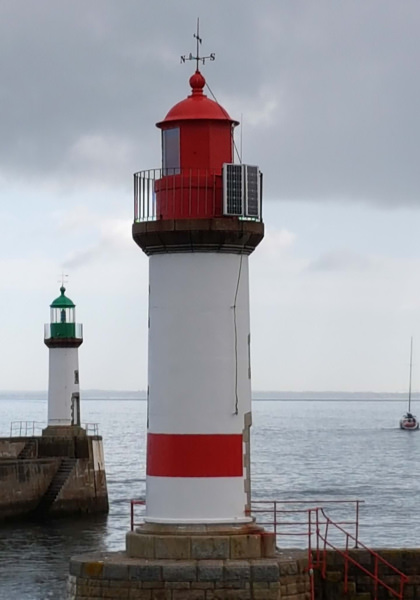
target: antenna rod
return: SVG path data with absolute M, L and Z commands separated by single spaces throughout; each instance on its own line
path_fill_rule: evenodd
M 202 41 L 200 37 L 199 36 L 199 18 L 197 18 L 197 33 L 194 37 L 196 38 L 196 71 L 200 70 L 199 69 L 199 43 L 200 45 Z
M 409 394 L 408 411 L 410 414 L 411 410 L 411 388 L 412 382 L 411 384 L 412 378 L 412 363 L 413 343 L 413 337 L 411 337 L 410 352 L 410 367 L 409 386 Z
M 240 162 L 242 165 L 243 149 L 243 115 L 241 112 L 241 118 L 240 137 Z

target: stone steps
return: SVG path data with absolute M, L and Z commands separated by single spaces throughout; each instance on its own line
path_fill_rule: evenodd
M 17 457 L 19 460 L 23 460 L 37 457 L 37 440 L 34 438 L 29 438 L 24 447 L 18 455 Z
M 41 516 L 47 514 L 63 486 L 68 479 L 78 459 L 70 458 L 63 458 L 59 467 L 44 495 L 40 501 L 34 512 L 36 515 Z

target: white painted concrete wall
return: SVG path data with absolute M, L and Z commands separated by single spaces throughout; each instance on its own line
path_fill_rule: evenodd
M 71 425 L 71 403 L 72 393 L 79 393 L 79 385 L 76 381 L 75 372 L 78 371 L 78 348 L 49 348 L 49 376 L 48 399 L 48 425 L 65 426 Z
M 149 395 L 148 414 L 149 432 L 175 434 L 242 434 L 244 427 L 244 415 L 251 410 L 251 387 L 249 357 L 249 290 L 248 257 L 231 254 L 211 253 L 181 253 L 151 256 L 149 266 L 150 295 L 149 300 Z M 228 522 L 249 520 L 245 515 L 246 496 L 244 483 L 245 474 L 241 477 L 187 478 L 147 477 L 147 520 L 155 522 Z M 236 345 L 234 310 L 236 294 Z

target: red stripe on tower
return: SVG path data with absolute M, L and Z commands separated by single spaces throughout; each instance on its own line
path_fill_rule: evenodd
M 147 475 L 165 477 L 243 477 L 243 439 L 241 434 L 163 434 L 149 433 L 147 443 Z

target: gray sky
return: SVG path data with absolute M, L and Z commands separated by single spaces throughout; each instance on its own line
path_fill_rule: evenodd
M 0 7 L 0 213 L 3 233 L 0 239 L 1 389 L 46 389 L 48 352 L 43 343 L 42 323 L 49 321 L 49 303 L 57 296 L 61 269 L 70 275 L 68 294 L 77 304 L 78 320 L 85 324 L 85 341 L 80 351 L 81 384 L 83 388 L 145 389 L 147 364 L 147 259 L 131 240 L 132 172 L 160 166 L 160 137 L 154 124 L 187 94 L 193 64 L 179 65 L 179 56 L 194 50 L 193 32 L 199 15 L 204 53 L 216 52 L 216 60 L 202 70 L 213 92 L 232 117 L 243 121 L 243 161 L 260 166 L 264 173 L 266 240 L 251 259 L 251 285 L 253 380 L 254 389 L 402 391 L 407 388 L 410 335 L 415 336 L 414 389 L 420 388 L 420 171 L 418 164 L 420 131 L 419 106 L 420 5 L 417 1 L 353 0 L 345 2 L 284 0 L 166 1 L 54 0 L 2 0 Z

